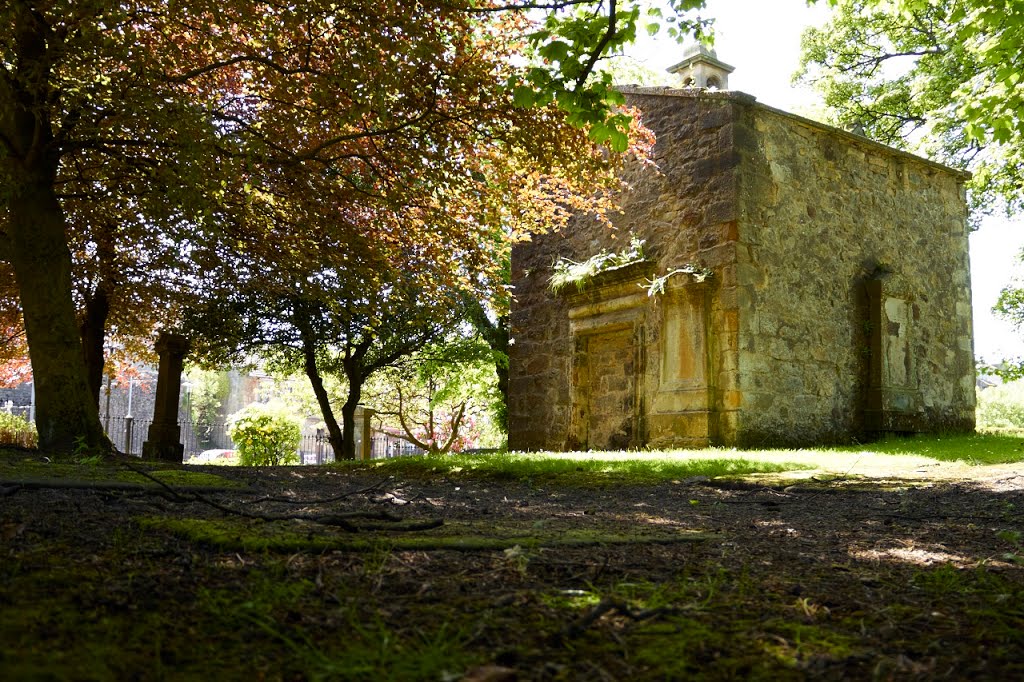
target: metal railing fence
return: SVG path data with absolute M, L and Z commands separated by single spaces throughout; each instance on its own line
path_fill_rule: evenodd
M 223 422 L 207 423 L 183 421 L 180 425 L 184 454 L 186 460 L 206 450 L 218 449 L 233 450 L 235 446 L 228 433 L 228 424 Z M 101 419 L 106 433 L 117 450 L 126 454 L 141 456 L 143 444 L 147 438 L 152 419 L 142 419 L 129 416 L 116 416 L 102 415 Z M 321 429 L 314 433 L 303 433 L 299 448 L 300 463 L 306 465 L 320 465 L 333 462 L 335 457 L 326 433 Z M 371 438 L 371 459 L 384 459 L 425 454 L 422 449 L 391 434 L 375 431 Z M 31 406 L 4 406 L 3 411 L 30 419 Z

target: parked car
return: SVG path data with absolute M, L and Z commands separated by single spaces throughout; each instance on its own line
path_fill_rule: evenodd
M 236 451 L 228 449 L 213 449 L 204 451 L 187 460 L 186 464 L 236 465 L 240 462 Z

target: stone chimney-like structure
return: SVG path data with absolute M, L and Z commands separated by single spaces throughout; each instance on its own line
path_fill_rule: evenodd
M 728 75 L 734 71 L 733 67 L 719 60 L 715 51 L 698 43 L 688 48 L 682 61 L 668 68 L 667 72 L 679 75 L 683 87 L 704 88 L 722 90 L 728 90 Z

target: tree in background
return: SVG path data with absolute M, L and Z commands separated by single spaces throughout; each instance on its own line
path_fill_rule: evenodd
M 388 272 L 384 263 L 376 273 L 387 285 L 364 282 L 366 288 L 350 287 L 321 276 L 316 287 L 307 282 L 300 295 L 268 292 L 261 281 L 252 283 L 252 288 L 239 287 L 230 298 L 217 297 L 203 316 L 192 323 L 196 327 L 215 327 L 218 345 L 199 350 L 209 357 L 241 359 L 243 353 L 263 358 L 272 370 L 284 373 L 304 373 L 311 386 L 337 460 L 355 458 L 354 417 L 365 383 L 377 372 L 398 362 L 443 334 L 453 322 L 451 302 L 442 301 L 435 292 L 418 287 L 418 274 L 403 278 L 403 271 Z M 325 375 L 341 379 L 346 391 L 339 421 L 325 382 Z M 348 271 L 347 285 L 356 285 Z M 292 282 L 297 289 L 303 284 Z
M 186 374 L 186 380 L 189 384 L 188 413 L 187 419 L 192 422 L 192 428 L 200 449 L 206 449 L 214 443 L 213 431 L 216 425 L 224 420 L 221 410 L 230 389 L 230 384 L 227 371 L 216 369 L 206 369 L 198 367 L 190 367 Z
M 495 420 L 504 414 L 504 399 L 498 389 L 490 347 L 478 337 L 468 337 L 456 334 L 426 346 L 400 363 L 386 370 L 368 393 L 367 404 L 374 409 L 389 432 L 431 454 L 440 454 L 480 446 L 479 441 L 490 433 L 492 442 L 503 429 Z
M 540 121 L 494 117 L 488 100 L 452 97 L 486 74 L 499 79 L 501 96 L 520 108 L 554 105 L 568 124 L 583 127 L 592 142 L 620 151 L 626 147 L 626 115 L 611 108 L 621 102 L 606 77 L 592 75 L 600 58 L 633 39 L 642 17 L 637 2 L 429 2 L 410 5 L 353 0 L 343 4 L 318 0 L 287 6 L 248 1 L 213 3 L 201 0 L 173 3 L 56 0 L 47 4 L 16 0 L 0 10 L 0 259 L 13 267 L 36 382 L 40 441 L 44 448 L 69 450 L 78 442 L 107 448 L 96 410 L 96 358 L 114 287 L 130 283 L 133 290 L 183 268 L 183 261 L 219 266 L 219 247 L 246 241 L 247 223 L 217 220 L 220 209 L 246 209 L 254 192 L 247 175 L 253 163 L 297 179 L 308 164 L 339 170 L 336 183 L 352 193 L 428 209 L 461 192 L 464 206 L 472 186 L 448 166 L 424 185 L 416 175 L 430 176 L 434 166 L 422 164 L 426 150 L 459 157 L 461 140 L 496 139 L 545 133 Z M 521 169 L 468 176 L 489 189 L 557 176 L 543 157 L 520 155 Z M 76 308 L 74 244 L 92 245 L 109 269 L 99 268 Z M 97 218 L 111 207 L 122 251 L 142 256 L 142 279 L 126 278 Z M 542 61 L 522 70 L 502 60 L 480 61 L 476 56 L 513 48 L 519 39 Z M 415 230 L 427 251 L 456 242 L 443 231 Z M 469 125 L 449 108 L 454 101 L 482 114 Z M 672 31 L 700 30 L 703 24 L 671 15 Z M 481 210 L 500 211 L 498 191 L 488 191 Z M 79 195 L 84 202 L 98 200 L 96 212 L 70 204 Z M 487 165 L 486 145 L 470 155 L 480 167 Z M 702 5 L 691 0 L 671 0 L 673 11 Z M 280 249 L 302 251 L 302 240 L 289 238 Z M 194 276 L 191 289 L 175 288 L 172 297 L 186 294 L 202 283 Z M 156 308 L 166 299 L 145 297 L 141 303 Z M 454 219 L 466 221 L 471 215 L 455 212 Z M 174 314 L 155 322 L 173 323 Z
M 317 93 L 341 77 L 348 86 L 332 89 L 335 98 L 346 98 L 335 117 L 323 122 L 323 105 L 301 109 L 289 97 L 267 104 L 260 116 L 268 124 L 245 136 L 250 149 L 259 150 L 245 175 L 247 199 L 237 214 L 237 233 L 230 244 L 215 244 L 221 267 L 203 279 L 208 298 L 189 325 L 201 338 L 195 348 L 217 362 L 257 354 L 281 369 L 304 371 L 315 393 L 337 458 L 354 457 L 353 418 L 366 380 L 443 335 L 462 318 L 466 300 L 496 311 L 498 324 L 508 301 L 504 281 L 510 243 L 565 224 L 571 214 L 588 211 L 602 220 L 612 207 L 621 155 L 600 144 L 556 105 L 522 107 L 506 85 L 516 72 L 511 65 L 522 51 L 516 34 L 528 26 L 521 18 L 456 12 L 431 18 L 435 32 L 413 35 L 431 61 L 431 82 L 423 82 L 422 55 L 407 69 L 401 60 L 363 65 L 369 72 L 259 73 L 258 77 L 283 91 L 300 88 Z M 325 374 L 343 378 L 347 389 L 340 425 L 322 382 Z M 379 101 L 354 102 L 350 82 L 390 81 Z M 316 42 L 307 53 L 319 64 L 321 46 Z
M 165 6 L 92 1 L 37 3 L 25 1 L 6 3 L 0 11 L 0 202 L 3 212 L 0 227 L 0 258 L 13 267 L 32 362 L 37 398 L 37 420 L 41 447 L 70 450 L 76 442 L 109 447 L 100 427 L 95 395 L 91 395 L 73 294 L 74 274 L 70 247 L 77 224 L 69 207 L 62 200 L 62 186 L 86 174 L 89 196 L 129 196 L 132 185 L 119 175 L 129 167 L 153 180 L 167 171 L 172 194 L 183 188 L 178 198 L 203 196 L 203 192 L 188 193 L 193 181 L 204 179 L 200 163 L 175 163 L 182 157 L 206 148 L 203 144 L 215 132 L 214 123 L 201 103 L 211 101 L 220 88 L 185 87 L 166 77 L 183 63 L 202 63 L 196 42 L 180 40 L 182 27 L 199 18 L 184 11 L 173 18 Z M 189 203 L 175 200 L 180 211 Z M 138 202 L 137 213 L 144 213 L 144 203 Z M 141 158 L 138 166 L 126 159 Z
M 17 296 L 14 285 L 13 273 L 0 261 L 0 387 L 11 388 L 31 380 L 31 368 L 28 358 L 28 351 L 20 312 L 16 304 Z
M 977 424 L 979 429 L 994 430 L 1019 430 L 1024 429 L 1024 381 L 1018 380 L 977 391 Z
M 948 2 L 838 0 L 833 18 L 822 29 L 811 29 L 804 35 L 801 79 L 815 85 L 824 96 L 833 122 L 887 144 L 915 152 L 946 164 L 972 171 L 973 177 L 967 182 L 973 219 L 1000 209 L 1010 215 L 1024 207 L 1024 0 L 955 0 Z M 1002 292 L 994 310 L 1020 328 L 1024 320 L 1024 288 L 1012 281 Z M 1024 362 L 1005 363 L 994 372 L 1009 380 L 1021 376 Z

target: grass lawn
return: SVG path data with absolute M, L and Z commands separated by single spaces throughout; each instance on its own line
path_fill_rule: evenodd
M 629 484 L 648 485 L 660 482 L 690 480 L 696 477 L 717 478 L 757 477 L 761 478 L 796 479 L 824 476 L 907 476 L 920 479 L 919 474 L 943 462 L 966 467 L 981 465 L 1004 465 L 1024 461 L 1024 435 L 1013 431 L 969 434 L 894 436 L 872 443 L 801 449 L 726 449 L 604 452 L 459 454 L 397 458 L 370 462 L 343 462 L 333 465 L 343 470 L 363 472 L 373 470 L 394 475 L 428 477 L 442 474 L 452 477 L 471 477 L 475 479 L 529 481 L 537 485 L 603 486 Z

